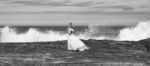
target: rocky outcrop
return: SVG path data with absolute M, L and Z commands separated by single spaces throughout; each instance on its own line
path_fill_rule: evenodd
M 90 49 L 83 52 L 72 51 L 68 51 L 67 48 L 67 42 L 65 41 L 47 42 L 40 42 L 22 43 L 1 43 L 0 46 L 0 62 L 1 62 L 5 60 L 6 61 L 14 64 L 14 66 L 18 66 L 22 65 L 27 66 L 31 66 L 26 64 L 31 64 L 33 66 L 32 64 L 38 64 L 42 66 L 43 65 L 52 66 L 48 64 L 52 64 L 50 63 L 59 64 L 69 64 L 67 63 L 73 64 L 70 66 L 75 66 L 75 64 L 79 64 L 79 66 L 84 66 L 81 64 L 87 64 L 91 66 L 95 64 L 98 64 L 94 66 L 100 66 L 99 64 L 112 63 L 116 63 L 115 64 L 119 63 L 120 64 L 121 62 L 121 65 L 117 65 L 117 66 L 121 66 L 125 63 L 130 64 L 125 66 L 133 65 L 131 66 L 136 66 L 136 63 L 142 63 L 140 64 L 150 65 L 150 54 L 149 54 L 147 45 L 149 44 L 149 39 L 142 40 L 138 42 L 134 41 L 121 41 L 103 40 L 95 40 L 89 39 L 91 40 L 82 40 Z M 112 64 L 108 66 L 113 66 L 113 64 Z M 144 65 L 140 65 L 138 66 L 142 66 Z M 67 65 L 63 65 L 65 66 Z M 88 64 L 89 63 L 91 64 Z
M 150 38 L 142 40 L 139 41 L 139 43 L 143 45 L 146 49 L 148 51 L 150 51 Z

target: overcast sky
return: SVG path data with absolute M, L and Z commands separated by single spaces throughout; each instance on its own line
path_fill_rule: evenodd
M 150 0 L 0 0 L 0 25 L 66 25 L 70 22 L 72 22 L 77 25 L 88 25 L 89 23 L 103 25 L 134 25 L 138 23 L 140 21 L 149 21 L 150 19 Z

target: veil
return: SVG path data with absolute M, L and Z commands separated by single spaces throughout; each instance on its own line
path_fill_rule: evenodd
M 67 44 L 68 42 L 67 49 L 70 50 L 74 50 L 83 51 L 87 49 L 89 49 L 76 35 L 73 33 L 75 32 L 72 26 L 72 23 L 70 23 L 68 29 L 68 37 Z

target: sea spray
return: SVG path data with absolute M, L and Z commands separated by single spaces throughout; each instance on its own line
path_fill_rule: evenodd
M 59 32 L 49 31 L 46 33 L 44 33 L 40 32 L 33 28 L 30 28 L 26 33 L 18 34 L 15 32 L 15 30 L 9 27 L 3 27 L 5 28 L 1 29 L 1 42 L 34 42 L 49 41 L 55 41 L 66 40 L 67 39 L 67 35 L 65 34 L 60 34 Z
M 148 38 L 150 38 L 150 22 L 146 21 L 143 22 L 140 22 L 134 27 L 119 28 L 119 30 L 117 27 L 117 30 L 112 28 L 108 26 L 109 27 L 104 27 L 107 29 L 100 28 L 99 26 L 95 25 L 90 25 L 89 24 L 88 29 L 87 29 L 80 31 L 76 30 L 76 36 L 80 38 L 81 39 L 87 40 L 89 39 L 102 40 L 106 39 L 109 40 L 126 41 L 136 41 Z M 68 37 L 67 30 L 65 33 L 65 31 L 66 29 L 63 30 L 64 32 L 60 31 L 57 31 L 50 29 L 45 32 L 42 32 L 40 31 L 36 28 L 31 27 L 25 32 L 21 33 L 17 33 L 16 29 L 11 27 L 6 26 L 6 27 L 1 28 L 0 31 L 1 31 L 0 42 L 39 42 L 54 41 L 58 41 L 67 40 L 67 35 Z
M 126 41 L 138 41 L 143 39 L 150 38 L 150 22 L 148 21 L 141 21 L 143 22 L 139 22 L 135 27 L 131 27 L 125 28 L 121 30 L 120 31 L 120 32 L 117 39 L 115 40 Z
M 136 26 L 129 27 L 126 27 L 122 29 L 121 29 L 118 31 L 118 35 L 113 35 L 109 36 L 105 34 L 100 34 L 100 33 L 104 32 L 108 33 L 106 32 L 110 33 L 109 32 L 112 34 L 117 34 L 117 32 L 114 30 L 111 31 L 115 31 L 111 33 L 108 29 L 103 29 L 107 31 L 104 31 L 98 28 L 99 26 L 91 24 L 90 26 L 89 24 L 89 34 L 88 32 L 89 39 L 102 40 L 106 39 L 109 40 L 124 41 L 138 41 L 144 39 L 150 38 L 150 22 L 148 21 L 143 21 L 139 22 Z M 94 36 L 97 34 L 99 34 L 98 36 Z M 111 37 L 114 36 L 116 37 Z
M 27 32 L 21 33 L 17 33 L 16 29 L 11 27 L 5 26 L 7 27 L 1 28 L 1 31 L 0 42 L 4 42 L 2 43 L 7 42 L 38 42 L 53 41 L 58 41 L 67 40 L 68 38 L 68 34 L 66 33 L 61 33 L 61 31 L 57 31 L 49 30 L 45 32 L 41 32 L 37 30 L 39 29 L 34 28 L 30 28 Z M 75 35 L 81 39 L 87 40 L 90 39 L 99 39 L 97 40 L 102 39 L 104 38 L 104 36 L 102 37 L 96 36 L 96 37 L 94 36 L 95 32 L 97 29 L 94 29 L 97 27 L 91 27 L 91 25 L 89 29 L 85 29 L 85 31 L 80 32 Z M 78 32 L 77 30 L 76 32 Z

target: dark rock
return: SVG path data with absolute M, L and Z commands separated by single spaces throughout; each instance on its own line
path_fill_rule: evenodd
M 37 42 L 19 43 L 0 43 L 0 57 L 4 57 L 9 58 L 8 60 L 16 59 L 15 63 L 13 64 L 17 64 L 19 63 L 24 65 L 27 64 L 34 65 L 37 61 L 39 64 L 43 62 L 50 63 L 56 62 L 59 63 L 95 63 L 112 62 L 123 62 L 140 63 L 149 64 L 150 59 L 150 55 L 146 50 L 148 51 L 149 49 L 149 41 L 148 39 L 139 41 L 122 41 L 104 40 L 95 40 L 91 39 L 89 40 L 81 40 L 91 49 L 82 52 L 74 51 L 68 51 L 67 48 L 67 42 L 65 41 L 46 42 Z M 19 56 L 22 59 L 18 59 Z M 6 54 L 6 56 L 4 55 L 2 54 Z M 2 59 L 0 58 L 0 60 L 4 60 Z M 11 60 L 10 62 L 12 62 Z M 24 61 L 25 60 L 27 61 Z M 23 63 L 20 63 L 21 62 Z
M 145 46 L 148 52 L 149 50 L 150 52 L 150 38 L 142 40 L 138 41 Z

